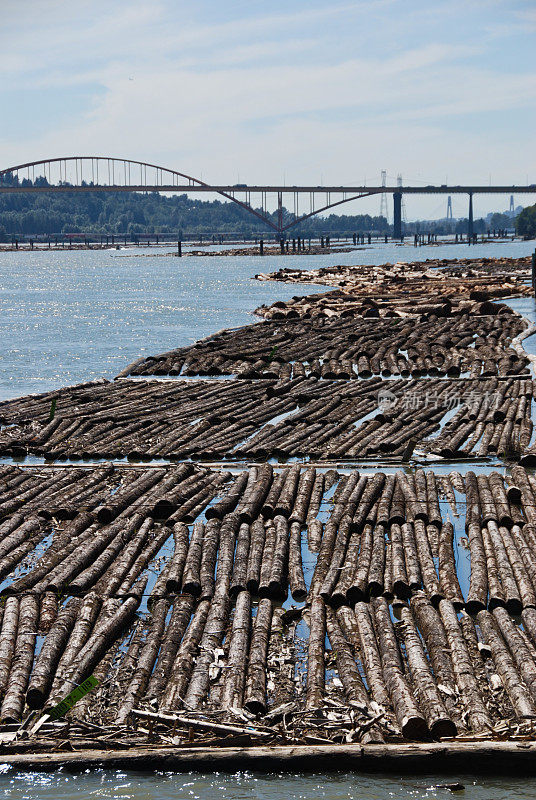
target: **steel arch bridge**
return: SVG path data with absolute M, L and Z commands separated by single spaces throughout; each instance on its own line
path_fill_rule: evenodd
M 210 193 L 217 194 L 245 209 L 277 233 L 281 239 L 288 230 L 313 216 L 348 202 L 377 194 L 392 194 L 394 203 L 394 237 L 401 235 L 401 206 L 402 194 L 465 194 L 469 196 L 469 230 L 472 227 L 473 194 L 505 194 L 536 193 L 536 183 L 529 186 L 509 185 L 405 186 L 313 186 L 249 185 L 245 184 L 223 185 L 210 184 L 181 172 L 142 161 L 102 156 L 70 156 L 26 162 L 0 170 L 0 193 L 53 192 L 137 192 Z M 292 195 L 293 203 L 292 220 L 284 219 L 283 195 Z M 277 206 L 276 222 L 268 209 L 267 196 L 276 196 Z M 260 196 L 260 204 L 254 207 L 251 201 L 252 196 Z M 300 201 L 304 195 L 307 209 L 299 209 Z

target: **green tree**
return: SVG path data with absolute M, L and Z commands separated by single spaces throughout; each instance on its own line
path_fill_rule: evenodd
M 529 238 L 536 238 L 536 205 L 535 205 L 524 208 L 523 210 L 518 216 L 516 220 L 516 230 L 519 235 Z

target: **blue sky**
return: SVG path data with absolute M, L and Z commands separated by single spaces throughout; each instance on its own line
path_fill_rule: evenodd
M 1 167 L 30 160 L 71 154 L 127 157 L 159 163 L 214 182 L 377 183 L 384 168 L 394 183 L 399 172 L 407 183 L 536 183 L 534 135 L 536 128 L 536 1 L 530 0 L 364 0 L 360 2 L 272 2 L 153 0 L 90 0 L 2 0 L 0 35 Z M 408 218 L 444 215 L 443 199 L 418 197 L 406 199 Z M 476 214 L 508 205 L 508 198 L 476 199 Z M 380 201 L 376 198 L 347 206 L 348 212 L 368 211 L 378 213 Z M 455 217 L 466 214 L 465 201 L 453 198 Z

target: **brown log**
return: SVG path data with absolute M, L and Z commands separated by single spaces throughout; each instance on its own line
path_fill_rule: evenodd
M 411 677 L 415 698 L 424 715 L 427 724 L 433 736 L 439 738 L 447 736 L 456 736 L 457 728 L 447 711 L 435 682 L 410 610 L 406 605 L 401 610 L 402 627 L 407 661 Z
M 406 569 L 406 562 L 402 532 L 400 525 L 393 523 L 390 529 L 390 535 L 392 558 L 392 570 L 393 590 L 398 598 L 407 598 L 411 595 L 411 591 L 408 577 Z M 413 562 L 414 575 L 416 575 L 418 570 L 418 565 L 415 558 Z
M 145 696 L 149 699 L 158 699 L 165 687 L 169 677 L 180 645 L 191 618 L 195 605 L 194 596 L 185 594 L 174 598 L 171 616 L 169 621 L 158 657 L 158 661 L 151 676 Z
M 318 709 L 322 707 L 325 688 L 325 662 L 324 658 L 326 629 L 326 610 L 323 599 L 316 595 L 312 601 L 310 610 L 309 637 L 308 650 L 305 707 L 309 711 Z
M 74 597 L 63 607 L 45 639 L 35 665 L 27 691 L 26 700 L 31 709 L 42 708 L 49 693 L 60 658 L 64 651 L 81 608 L 82 600 Z
M 251 712 L 255 714 L 265 713 L 267 708 L 266 691 L 266 666 L 273 611 L 272 601 L 266 598 L 260 600 L 257 609 L 251 640 L 246 684 L 245 707 Z
M 290 527 L 289 558 L 289 578 L 291 595 L 296 601 L 301 602 L 307 597 L 307 590 L 304 577 L 301 548 L 302 530 L 302 524 L 298 521 L 292 521 Z
M 221 648 L 229 616 L 230 604 L 228 592 L 217 591 L 210 605 L 199 648 L 200 652 L 197 657 L 191 678 L 184 699 L 185 707 L 192 710 L 198 709 L 207 695 L 209 688 L 209 670 L 216 650 Z M 227 577 L 227 586 L 230 581 Z
M 411 690 L 404 675 L 396 637 L 389 613 L 388 605 L 384 598 L 373 598 L 371 602 L 375 632 L 385 681 L 398 722 L 405 738 L 414 739 L 427 738 L 429 733 L 426 721 L 419 709 Z
M 4 722 L 17 721 L 21 718 L 24 707 L 25 697 L 34 658 L 37 628 L 39 616 L 39 603 L 37 598 L 31 595 L 26 595 L 21 598 L 19 609 L 18 626 L 15 647 L 8 682 L 1 706 L 0 716 Z
M 189 531 L 187 526 L 181 522 L 177 522 L 173 527 L 174 551 L 170 561 L 167 573 L 166 591 L 170 594 L 179 592 L 182 586 L 184 568 L 188 554 L 189 544 Z
M 422 586 L 422 580 L 421 569 L 417 547 L 415 539 L 415 532 L 412 523 L 403 523 L 401 527 L 402 541 L 404 552 L 408 582 L 411 589 L 420 589 Z
M 335 613 L 331 608 L 326 608 L 326 614 L 327 630 L 332 649 L 336 659 L 337 671 L 343 686 L 346 698 L 348 703 L 361 709 L 366 716 L 372 717 L 368 695 L 349 645 L 343 634 Z M 360 740 L 365 743 L 385 741 L 378 726 L 374 725 L 360 736 Z
M 251 618 L 251 594 L 246 590 L 242 590 L 237 597 L 230 638 L 227 666 L 224 675 L 221 705 L 223 709 L 241 708 L 243 704 L 250 640 Z
M 200 577 L 201 597 L 204 599 L 213 597 L 215 587 L 215 574 L 219 542 L 220 530 L 220 519 L 212 518 L 206 522 L 203 540 L 203 549 L 200 568 Z
M 263 518 L 261 516 L 250 525 L 250 544 L 248 554 L 246 576 L 246 588 L 252 593 L 256 593 L 259 588 L 260 575 L 265 539 L 265 527 Z
M 454 607 L 448 600 L 441 600 L 439 604 L 439 612 L 447 638 L 455 676 L 465 708 L 468 720 L 472 729 L 477 732 L 491 729 L 492 722 L 480 691 L 473 669 L 470 656 L 460 626 Z
M 440 615 L 423 593 L 419 592 L 411 598 L 411 609 L 417 625 L 425 643 L 438 687 L 442 694 L 445 705 L 450 716 L 456 724 L 459 731 L 465 728 L 456 701 L 457 690 L 454 672 L 449 652 L 449 645 L 443 624 Z
M 185 562 L 182 583 L 182 590 L 186 593 L 196 596 L 200 594 L 201 590 L 200 571 L 203 547 L 203 541 L 205 529 L 203 522 L 198 522 L 194 523 L 192 533 L 189 544 L 187 557 Z
M 271 571 L 276 540 L 276 529 L 273 520 L 267 520 L 265 523 L 265 534 L 259 580 L 259 585 L 258 589 L 260 597 L 267 597 L 269 594 L 269 587 Z
M 468 538 L 471 562 L 470 581 L 466 604 L 467 611 L 472 614 L 475 614 L 486 607 L 488 591 L 488 573 L 486 553 L 483 538 L 483 532 L 479 523 L 473 522 L 468 528 Z
M 230 593 L 231 597 L 235 597 L 246 589 L 248 560 L 250 545 L 250 523 L 242 523 L 239 528 L 237 539 L 233 570 L 230 585 Z
M 521 613 L 522 607 L 522 603 L 517 584 L 500 531 L 496 523 L 490 520 L 486 525 L 492 543 L 500 578 L 502 588 L 503 588 L 506 606 L 511 613 L 516 614 Z M 490 608 L 491 606 L 491 595 L 490 597 Z
M 198 647 L 202 637 L 210 607 L 210 600 L 201 600 L 196 609 L 189 626 L 179 647 L 171 671 L 170 677 L 162 695 L 160 707 L 165 710 L 171 710 L 181 707 L 184 701 L 184 695 L 189 682 L 198 651 Z
M 165 630 L 166 618 L 171 601 L 166 598 L 159 598 L 155 603 L 152 609 L 150 624 L 144 644 L 141 650 L 137 664 L 130 682 L 126 690 L 122 695 L 119 707 L 115 717 L 115 724 L 125 724 L 131 712 L 143 695 L 149 682 Z
M 448 521 L 441 526 L 439 540 L 438 565 L 439 579 L 441 592 L 446 599 L 450 600 L 457 610 L 463 608 L 465 604 L 459 583 L 457 575 L 454 553 L 454 529 L 451 523 Z
M 309 519 L 307 523 L 308 544 L 309 550 L 313 553 L 318 553 L 320 549 L 322 540 L 323 530 L 323 524 L 321 520 L 315 519 Z
M 368 574 L 368 590 L 370 595 L 374 596 L 378 596 L 383 592 L 384 586 L 385 556 L 385 540 L 386 538 L 385 525 L 378 523 L 374 526 L 373 534 L 370 564 Z
M 56 594 L 52 592 L 45 592 L 40 599 L 40 605 L 39 628 L 40 633 L 47 635 L 57 617 L 58 613 L 58 598 Z
M 17 636 L 19 613 L 19 607 L 20 599 L 17 597 L 8 597 L 5 601 L 5 607 L 0 636 L 0 700 L 4 695 L 8 684 Z
M 285 599 L 287 595 L 287 584 L 289 552 L 289 532 L 287 519 L 283 516 L 278 514 L 274 518 L 274 523 L 276 535 L 273 556 L 271 566 L 268 590 L 271 597 Z
M 88 677 L 107 651 L 115 642 L 118 636 L 131 621 L 136 610 L 140 603 L 142 594 L 147 582 L 147 578 L 138 583 L 135 594 L 128 597 L 100 626 L 96 626 L 94 631 L 79 652 L 75 663 L 66 671 L 60 691 L 61 694 L 66 694 Z M 50 706 L 54 705 L 56 698 L 48 697 Z
M 532 700 L 536 702 L 536 660 L 533 649 L 527 644 L 522 635 L 520 630 L 514 622 L 506 610 L 502 608 L 496 608 L 493 612 L 493 616 L 501 634 L 506 643 L 520 675 L 531 696 Z
M 248 472 L 245 470 L 239 474 L 220 501 L 210 506 L 207 510 L 205 514 L 207 520 L 214 518 L 221 520 L 225 515 L 234 511 L 242 496 L 248 481 Z
M 490 646 L 496 669 L 511 702 L 517 717 L 522 718 L 532 718 L 536 716 L 536 707 L 533 700 L 521 680 L 511 655 L 499 631 L 491 613 L 484 610 L 477 613 L 477 620 L 486 643 Z
M 381 661 L 373 625 L 370 616 L 369 605 L 365 603 L 357 603 L 354 610 L 347 607 L 341 607 L 337 612 L 337 616 L 346 637 L 350 642 L 357 657 L 358 653 L 362 662 L 367 682 L 375 702 L 387 710 L 390 704 L 389 696 L 384 678 Z
M 309 513 L 309 506 L 316 475 L 316 469 L 310 466 L 301 472 L 297 489 L 295 502 L 289 517 L 289 522 L 298 522 L 302 525 L 304 525 Z

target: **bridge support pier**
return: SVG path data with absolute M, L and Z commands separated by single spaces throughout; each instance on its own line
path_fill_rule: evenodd
M 402 194 L 399 190 L 393 193 L 394 208 L 394 212 L 393 235 L 394 239 L 400 239 L 402 235 Z
M 469 203 L 468 226 L 468 243 L 471 244 L 473 240 L 474 234 L 474 229 L 473 206 L 473 194 L 469 192 Z

